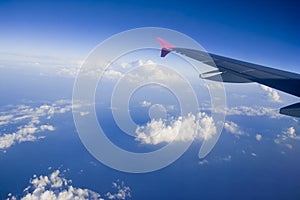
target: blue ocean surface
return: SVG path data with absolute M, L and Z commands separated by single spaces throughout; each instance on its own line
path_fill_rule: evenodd
M 10 193 L 21 198 L 24 194 L 23 190 L 27 187 L 33 175 L 47 175 L 58 169 L 62 172 L 63 176 L 71 180 L 74 187 L 87 188 L 101 194 L 111 190 L 113 181 L 122 180 L 131 190 L 131 199 L 251 199 L 297 199 L 300 195 L 298 188 L 300 187 L 300 162 L 297 158 L 300 153 L 299 141 L 287 138 L 284 143 L 278 144 L 274 142 L 285 123 L 290 122 L 290 118 L 274 119 L 264 116 L 257 117 L 245 116 L 228 116 L 226 120 L 237 122 L 246 134 L 235 135 L 224 130 L 217 144 L 210 154 L 201 161 L 197 156 L 202 142 L 196 140 L 187 151 L 176 162 L 158 171 L 142 174 L 135 174 L 119 172 L 104 165 L 93 157 L 83 145 L 76 131 L 71 110 L 63 114 L 55 116 L 50 119 L 42 119 L 41 124 L 52 124 L 56 130 L 43 132 L 37 134 L 46 137 L 36 141 L 17 144 L 4 151 L 0 151 L 0 192 L 2 200 Z M 61 99 L 71 99 L 71 93 L 67 92 L 72 88 L 72 79 L 48 77 L 33 75 L 12 76 L 9 71 L 1 80 L 8 85 L 9 89 L 1 83 L 1 92 L 15 91 L 7 94 L 1 99 L 2 105 L 28 105 L 32 107 L 37 107 Z M 96 107 L 98 113 L 98 119 L 108 137 L 116 144 L 127 150 L 135 152 L 148 152 L 161 148 L 164 144 L 158 145 L 142 144 L 122 132 L 115 123 L 111 111 L 108 106 Z M 137 93 L 136 102 L 132 102 L 131 114 L 134 120 L 141 125 L 145 125 L 149 119 L 146 108 L 133 107 L 141 100 Z M 254 138 L 259 132 L 263 138 L 260 142 Z M 47 92 L 41 93 L 45 83 L 47 87 Z M 17 127 L 6 126 L 5 130 L 12 130 Z M 19 84 L 14 84 L 17 80 L 23 83 L 21 89 Z M 10 108 L 5 106 L 0 109 L 4 111 Z M 177 102 L 170 99 L 173 104 Z M 291 146 L 286 145 L 287 141 Z M 31 89 L 34 85 L 36 89 Z

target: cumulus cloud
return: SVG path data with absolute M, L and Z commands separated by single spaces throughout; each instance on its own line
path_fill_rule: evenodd
M 292 140 L 300 140 L 300 136 L 296 134 L 296 131 L 294 127 L 292 126 L 288 128 L 287 128 L 281 132 L 282 133 L 277 135 L 277 138 L 274 139 L 274 141 L 276 144 L 283 145 L 289 148 L 290 149 L 292 149 L 293 146 L 291 144 L 287 143 Z
M 257 141 L 261 141 L 262 137 L 262 135 L 260 134 L 256 134 L 256 136 L 255 137 Z
M 90 63 L 89 65 L 86 63 L 84 68 L 81 68 L 79 71 L 80 76 L 82 76 L 94 79 L 94 78 L 98 79 L 101 75 L 104 79 L 108 80 L 113 81 L 117 80 L 126 75 L 130 79 L 126 79 L 133 82 L 141 80 L 141 76 L 135 73 L 130 73 L 130 71 L 136 68 L 143 66 L 148 66 L 145 68 L 147 68 L 145 72 L 152 69 L 156 66 L 156 65 L 157 64 L 150 60 L 136 60 L 134 61 L 129 62 L 99 63 Z M 60 70 L 61 74 L 77 75 L 77 71 L 76 73 L 67 68 L 62 69 L 64 70 Z M 108 68 L 106 67 L 109 66 Z
M 49 121 L 54 115 L 58 114 L 62 114 L 71 111 L 72 107 L 71 102 L 67 100 L 60 100 L 50 104 L 43 104 L 39 106 L 33 107 L 26 105 L 9 106 L 6 111 L 0 112 L 0 127 L 10 125 L 16 129 L 6 133 L 7 128 L 0 129 L 0 150 L 6 149 L 16 144 L 23 143 L 21 142 L 35 141 L 39 139 L 44 138 L 44 136 L 39 136 L 37 133 L 48 131 L 55 131 L 55 126 L 48 124 L 41 123 L 46 120 Z
M 43 125 L 39 127 L 35 127 L 33 124 L 29 124 L 22 127 L 20 127 L 16 132 L 10 133 L 6 133 L 0 136 L 0 149 L 6 149 L 17 143 L 27 142 L 30 141 L 34 141 L 45 137 L 42 136 L 36 136 L 35 134 L 39 132 L 48 131 L 53 131 L 55 128 L 53 126 L 49 125 Z
M 290 138 L 296 138 L 297 137 L 296 132 L 294 127 L 289 127 L 289 128 L 283 131 L 283 134 Z
M 268 93 L 268 96 L 270 100 L 275 102 L 279 103 L 281 102 L 280 97 L 277 91 L 272 88 L 269 87 L 264 85 L 260 85 L 261 88 Z
M 231 121 L 228 121 L 224 123 L 224 128 L 226 131 L 235 135 L 243 135 L 244 133 L 237 124 Z
M 144 67 L 136 71 L 135 72 L 126 74 L 126 80 L 130 83 L 137 83 L 145 81 L 145 80 L 150 81 L 163 83 L 168 84 L 172 83 L 173 84 L 182 84 L 183 80 L 174 72 L 164 68 L 159 67 L 157 64 L 150 60 L 146 61 L 140 61 L 139 65 Z
M 55 129 L 55 127 L 51 125 L 41 125 L 40 127 L 41 131 L 54 131 Z
M 118 179 L 118 181 L 112 183 L 113 187 L 113 188 L 117 189 L 117 192 L 115 193 L 107 192 L 105 196 L 109 199 L 114 199 L 123 200 L 127 198 L 127 197 L 131 197 L 131 191 L 129 187 L 125 185 L 126 184 L 122 181 L 121 183 Z
M 127 198 L 131 196 L 131 191 L 129 187 L 125 186 L 124 182 L 116 181 L 118 182 L 113 182 L 113 187 L 116 191 L 115 193 L 107 192 L 106 195 L 101 195 L 94 191 L 87 189 L 83 188 L 75 187 L 71 185 L 72 181 L 67 179 L 62 176 L 60 170 L 56 170 L 48 176 L 39 175 L 41 176 L 34 175 L 30 181 L 30 185 L 24 189 L 24 194 L 20 197 L 14 195 L 10 193 L 7 199 L 13 200 L 17 199 L 26 200 L 39 200 L 37 199 L 44 200 L 42 199 L 49 200 L 72 200 L 76 199 L 81 200 L 104 200 L 105 198 L 110 199 L 117 199 L 122 200 Z
M 174 72 L 167 69 L 161 67 L 151 60 L 137 60 L 131 62 L 113 63 L 103 74 L 103 78 L 107 80 L 114 81 L 119 80 L 121 77 L 128 84 L 134 84 L 139 83 L 145 81 L 150 81 L 163 83 L 168 84 L 172 83 L 173 84 L 180 84 L 183 80 Z M 99 78 L 101 70 L 104 68 L 94 68 L 96 69 L 90 68 L 92 69 L 86 69 L 82 74 L 90 77 Z
M 153 119 L 148 123 L 144 126 L 137 127 L 136 132 L 136 140 L 142 143 L 147 144 L 154 144 L 154 145 L 165 142 L 169 143 L 173 141 L 178 142 L 190 141 L 196 139 L 207 140 L 211 138 L 212 136 L 216 134 L 216 127 L 214 123 L 213 118 L 204 113 L 198 113 L 197 115 L 191 114 L 186 115 L 188 116 L 183 117 L 179 117 L 175 119 L 170 120 L 170 122 L 167 122 L 161 119 Z
M 141 102 L 140 101 L 140 105 L 143 107 L 149 107 L 152 103 L 148 101 L 145 100 Z

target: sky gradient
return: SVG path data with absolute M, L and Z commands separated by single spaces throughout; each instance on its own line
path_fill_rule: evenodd
M 0 52 L 42 56 L 50 56 L 78 60 L 84 59 L 93 48 L 102 41 L 114 34 L 133 28 L 155 26 L 173 29 L 181 32 L 193 38 L 209 51 L 215 53 L 284 69 L 299 71 L 300 36 L 300 18 L 298 10 L 300 3 L 293 1 L 267 1 L 263 2 L 257 1 L 186 1 L 176 2 L 167 0 L 162 2 L 154 1 L 70 1 L 12 1 L 0 1 Z
M 84 146 L 74 120 L 76 109 L 72 105 L 82 106 L 72 99 L 74 83 L 80 64 L 98 44 L 113 35 L 129 29 L 144 27 L 161 27 L 176 30 L 189 36 L 203 46 L 209 52 L 285 70 L 300 72 L 300 15 L 299 11 L 300 4 L 295 1 L 216 1 L 176 1 L 172 0 L 158 1 L 129 0 L 125 1 L 75 1 L 0 0 L 0 91 L 2 95 L 0 103 L 0 199 L 15 195 L 19 197 L 34 193 L 35 189 L 40 189 L 44 192 L 52 191 L 57 194 L 64 192 L 67 186 L 57 188 L 52 180 L 45 189 L 42 183 L 35 187 L 32 182 L 43 182 L 39 175 L 56 177 L 56 181 L 65 180 L 75 188 L 86 188 L 90 191 L 95 191 L 106 198 L 117 189 L 123 191 L 129 186 L 132 191 L 132 199 L 299 199 L 300 177 L 300 126 L 299 119 L 278 114 L 280 108 L 298 102 L 299 98 L 256 83 L 236 84 L 225 84 L 227 107 L 226 118 L 223 131 L 217 144 L 205 159 L 199 159 L 198 155 L 204 134 L 199 136 L 184 154 L 175 162 L 163 169 L 151 173 L 133 174 L 116 171 L 93 157 Z M 190 73 L 184 59 L 171 53 L 165 60 L 159 57 L 159 50 L 148 49 L 144 51 L 134 51 L 118 58 L 104 74 L 97 87 L 94 102 L 86 105 L 94 105 L 98 121 L 111 141 L 120 147 L 133 152 L 148 152 L 161 148 L 180 130 L 177 125 L 184 121 L 187 135 L 180 139 L 192 141 L 188 134 L 205 133 L 212 135 L 214 128 L 211 121 L 207 117 L 212 109 L 211 96 L 203 79 L 199 79 L 199 73 Z M 174 94 L 166 86 L 142 87 L 132 94 L 128 107 L 133 119 L 137 124 L 134 137 L 129 137 L 116 122 L 112 112 L 118 108 L 112 104 L 112 93 L 116 85 L 128 87 L 129 83 L 119 82 L 130 69 L 143 69 L 150 74 L 150 78 L 156 83 L 162 80 L 169 83 L 182 84 L 167 70 L 163 72 L 155 63 L 169 65 L 178 70 L 191 82 L 200 103 L 193 116 L 187 118 L 180 113 L 180 96 L 189 97 L 185 88 Z M 161 124 L 151 118 L 151 109 L 159 106 L 168 119 Z M 101 54 L 95 54 L 95 62 L 109 55 L 106 49 L 117 50 L 119 46 L 108 45 Z M 87 71 L 93 77 L 97 77 L 98 65 L 92 65 L 96 70 Z M 144 76 L 132 76 L 129 82 L 144 80 Z M 78 115 L 89 116 L 89 111 L 79 110 Z M 123 93 L 116 93 L 116 97 L 123 102 Z M 105 149 L 108 155 L 114 156 L 113 152 Z M 209 127 L 208 131 L 201 131 L 201 127 Z M 178 44 L 184 44 L 182 39 L 177 39 Z M 157 134 L 157 128 L 165 135 Z M 148 136 L 158 137 L 150 141 Z M 159 46 L 155 38 L 152 42 Z M 90 132 L 91 126 L 84 129 Z M 116 183 L 122 183 L 119 189 Z M 112 189 L 111 183 L 117 187 Z M 184 101 L 188 106 L 190 101 Z

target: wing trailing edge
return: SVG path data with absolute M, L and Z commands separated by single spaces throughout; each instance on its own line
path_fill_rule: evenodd
M 210 80 L 219 82 L 236 83 L 247 83 L 252 82 L 251 80 L 244 78 L 227 71 L 214 70 L 212 71 L 203 73 L 199 75 L 200 78 Z
M 294 104 L 284 107 L 280 109 L 280 114 L 281 114 L 294 117 L 300 117 L 300 102 L 295 104 Z
M 203 73 L 198 76 L 201 78 L 216 81 L 220 81 L 234 83 L 241 83 L 256 82 L 270 87 L 287 93 L 295 96 L 300 97 L 300 74 L 295 73 L 272 68 L 239 60 L 209 53 L 202 51 L 192 49 L 182 48 L 178 48 L 160 38 L 156 38 L 160 43 L 162 47 L 161 52 L 161 57 L 165 57 L 169 53 L 172 51 L 191 58 L 201 62 L 209 65 L 218 69 L 212 71 Z M 281 114 L 290 116 L 295 117 L 300 117 L 300 102 L 295 104 L 284 107 L 279 110 Z

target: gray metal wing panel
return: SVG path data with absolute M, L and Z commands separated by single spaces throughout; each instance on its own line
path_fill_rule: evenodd
M 295 73 L 285 71 L 268 67 L 263 66 L 234 59 L 225 57 L 196 50 L 181 48 L 174 48 L 171 50 L 176 52 L 212 66 L 212 67 L 216 67 L 222 71 L 226 71 L 235 75 L 235 76 L 239 76 L 252 81 L 260 83 L 293 95 L 300 97 L 300 75 Z M 212 60 L 214 63 L 208 62 Z

